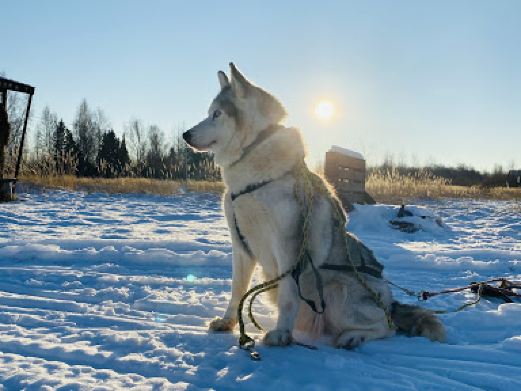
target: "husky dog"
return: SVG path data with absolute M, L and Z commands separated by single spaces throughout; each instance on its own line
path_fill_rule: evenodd
M 256 263 L 260 264 L 266 280 L 274 278 L 295 266 L 302 241 L 303 208 L 296 195 L 299 183 L 295 167 L 304 164 L 305 150 L 299 130 L 280 125 L 286 114 L 284 107 L 276 98 L 246 79 L 231 62 L 231 78 L 219 70 L 220 91 L 210 106 L 207 118 L 183 134 L 185 141 L 196 150 L 213 152 L 216 162 L 221 168 L 226 190 L 223 203 L 227 222 L 230 228 L 233 252 L 232 296 L 224 316 L 213 320 L 208 327 L 213 331 L 232 331 L 237 322 L 237 311 L 240 300 L 247 290 Z M 308 235 L 308 248 L 312 264 L 296 278 L 289 276 L 278 282 L 278 288 L 271 291 L 271 299 L 277 304 L 278 316 L 276 327 L 264 335 L 265 344 L 275 346 L 289 345 L 292 341 L 292 332 L 296 329 L 315 335 L 331 335 L 336 347 L 353 348 L 366 341 L 391 336 L 396 332 L 389 324 L 386 314 L 390 314 L 397 329 L 411 336 L 421 336 L 440 341 L 444 340 L 444 327 L 432 313 L 417 306 L 404 305 L 393 301 L 388 282 L 381 277 L 382 266 L 374 258 L 373 253 L 353 236 L 345 232 L 346 216 L 333 192 L 322 179 L 316 176 L 326 191 L 314 190 Z M 365 281 L 365 286 L 357 279 L 353 270 L 340 271 L 349 255 L 359 266 L 359 274 Z M 323 314 L 311 309 L 310 302 L 319 303 L 318 294 L 322 292 Z M 317 269 L 322 282 L 320 292 L 316 285 Z M 341 210 L 341 222 L 336 216 L 336 208 Z M 380 298 L 380 304 L 375 299 L 375 292 Z

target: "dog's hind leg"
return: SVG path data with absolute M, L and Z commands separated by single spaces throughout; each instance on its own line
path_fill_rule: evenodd
M 336 281 L 327 285 L 324 290 L 327 306 L 325 314 L 326 331 L 334 337 L 334 345 L 337 347 L 351 349 L 366 341 L 387 337 L 394 334 L 394 330 L 390 330 L 387 320 L 386 315 L 383 309 L 377 306 L 374 300 L 364 288 L 354 279 L 349 278 L 350 282 L 348 284 Z M 385 302 L 390 301 L 390 292 L 380 292 Z M 372 286 L 375 290 L 377 284 Z M 383 285 L 378 288 L 386 288 Z

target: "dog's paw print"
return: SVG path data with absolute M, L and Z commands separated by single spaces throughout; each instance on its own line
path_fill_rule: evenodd
M 264 337 L 264 343 L 269 346 L 286 346 L 292 343 L 292 336 L 290 330 L 270 330 Z
M 209 329 L 210 331 L 219 332 L 225 332 L 232 331 L 236 323 L 236 321 L 232 319 L 216 318 L 215 319 L 211 321 L 209 325 Z

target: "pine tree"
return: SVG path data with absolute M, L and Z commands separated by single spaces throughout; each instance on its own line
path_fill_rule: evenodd
M 97 158 L 97 163 L 98 173 L 107 178 L 112 178 L 118 176 L 121 170 L 121 166 L 119 161 L 120 143 L 113 130 L 110 130 L 103 134 L 101 144 Z
M 96 159 L 96 147 L 95 134 L 96 128 L 92 113 L 85 99 L 84 99 L 79 106 L 73 126 L 76 138 L 76 142 L 78 147 L 78 169 L 79 175 L 86 176 L 92 176 L 96 172 L 94 164 Z
M 64 145 L 64 151 L 63 149 L 64 157 L 64 162 L 63 169 L 65 174 L 70 174 L 79 175 L 79 156 L 80 154 L 78 146 L 74 139 L 72 132 L 69 129 L 65 128 Z
M 55 165 L 55 169 L 57 174 L 63 174 L 65 161 L 64 162 L 65 154 L 65 139 L 67 130 L 63 120 L 60 120 L 55 129 L 53 136 L 53 154 Z
M 178 178 L 178 169 L 179 165 L 178 158 L 175 146 L 171 146 L 168 152 L 164 158 L 164 163 L 166 167 L 167 174 L 167 178 L 169 179 Z
M 119 171 L 120 175 L 126 175 L 127 168 L 130 163 L 130 158 L 128 150 L 126 144 L 125 135 L 123 135 L 118 151 L 118 155 Z
M 149 149 L 146 155 L 146 163 L 152 177 L 157 178 L 161 178 L 164 176 L 163 169 L 163 150 L 164 136 L 161 130 L 157 126 L 153 125 L 149 129 L 148 135 L 149 139 Z

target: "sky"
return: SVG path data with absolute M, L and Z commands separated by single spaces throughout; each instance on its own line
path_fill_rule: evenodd
M 160 1 L 104 0 L 72 1 L 0 0 L 0 36 L 4 38 L 0 51 L 0 71 L 9 77 L 35 86 L 33 127 L 46 104 L 71 126 L 78 105 L 84 97 L 92 108 L 103 108 L 117 134 L 122 134 L 125 124 L 134 117 L 159 126 L 170 139 L 176 130 L 190 127 L 206 116 L 210 102 L 219 90 L 216 71 L 228 69 L 228 62 L 233 61 L 247 77 L 279 98 L 288 111 L 286 125 L 300 128 L 308 145 L 310 160 L 319 161 L 333 144 L 361 152 L 370 164 L 377 164 L 390 155 L 397 161 L 415 165 L 438 164 L 449 165 L 466 164 L 481 170 L 490 170 L 497 164 L 521 169 L 521 1 L 512 0 L 362 1 Z M 317 118 L 313 107 L 324 98 L 335 105 L 335 114 L 329 121 Z

